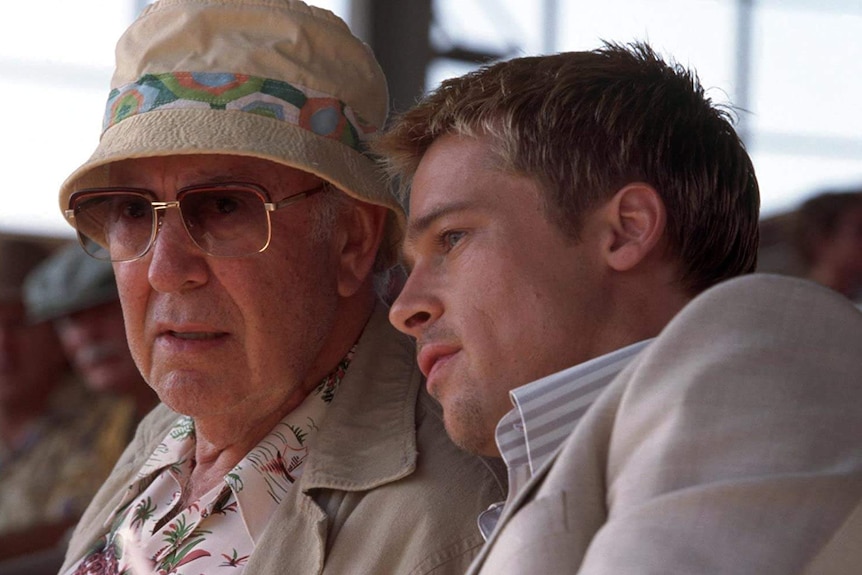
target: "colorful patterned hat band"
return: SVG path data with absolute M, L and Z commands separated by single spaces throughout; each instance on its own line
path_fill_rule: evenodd
M 59 208 L 66 210 L 73 191 L 111 185 L 111 167 L 119 162 L 141 158 L 215 154 L 257 158 L 313 174 L 355 199 L 389 209 L 379 261 L 395 263 L 406 220 L 404 209 L 388 188 L 373 156 L 367 153 L 366 142 L 385 126 L 389 102 L 386 79 L 372 51 L 336 15 L 298 0 L 158 0 L 149 4 L 120 38 L 116 48 L 116 64 L 99 142 L 90 158 L 69 175 L 59 191 Z
M 298 126 L 315 134 L 332 139 L 360 152 L 364 151 L 364 143 L 370 135 L 377 131 L 376 127 L 365 121 L 345 103 L 324 93 L 282 81 L 240 74 L 209 72 L 174 72 L 161 74 L 146 74 L 139 81 L 111 90 L 103 123 L 103 132 L 129 117 L 156 110 L 188 108 L 239 111 L 275 119 Z

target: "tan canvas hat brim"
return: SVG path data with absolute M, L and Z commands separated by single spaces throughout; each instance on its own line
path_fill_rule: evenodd
M 388 92 L 385 77 L 370 48 L 353 35 L 347 25 L 334 14 L 296 0 L 160 0 L 147 6 L 118 42 L 116 52 L 117 63 L 106 108 L 102 136 L 93 156 L 62 183 L 59 198 L 61 210 L 67 209 L 70 195 L 77 190 L 108 185 L 111 164 L 122 160 L 173 155 L 220 154 L 260 158 L 317 175 L 358 200 L 390 209 L 384 253 L 394 254 L 404 226 L 405 212 L 389 189 L 371 156 L 364 154 L 370 139 L 383 128 L 388 108 Z
M 390 208 L 385 241 L 390 248 L 398 245 L 405 229 L 403 210 L 388 190 L 381 174 L 371 158 L 332 139 L 316 135 L 301 127 L 268 117 L 238 111 L 187 108 L 157 110 L 127 118 L 106 131 L 91 158 L 69 176 L 60 189 L 60 210 L 67 209 L 70 195 L 80 189 L 107 186 L 110 164 L 123 159 L 190 154 L 225 154 L 260 158 L 315 174 L 356 199 Z

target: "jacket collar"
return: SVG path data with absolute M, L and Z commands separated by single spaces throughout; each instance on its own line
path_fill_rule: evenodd
M 417 454 L 416 443 L 416 402 L 422 379 L 415 360 L 415 346 L 409 338 L 396 331 L 388 322 L 388 307 L 378 302 L 358 343 L 356 354 L 351 363 L 327 414 L 327 424 L 323 425 L 300 482 L 302 491 L 318 488 L 358 491 L 371 489 L 409 475 L 415 470 Z

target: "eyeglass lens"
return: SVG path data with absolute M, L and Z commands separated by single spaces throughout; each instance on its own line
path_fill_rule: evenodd
M 269 240 L 269 224 L 263 196 L 251 190 L 225 188 L 217 189 L 188 190 L 182 193 L 179 200 L 179 206 L 185 228 L 196 245 L 208 254 L 216 256 L 241 256 L 250 255 L 263 249 Z M 153 242 L 157 228 L 156 210 L 165 207 L 154 207 L 148 197 L 140 193 L 118 191 L 114 192 L 96 192 L 91 195 L 84 194 L 74 205 L 76 226 L 85 250 L 94 257 L 119 261 L 136 259 L 146 253 Z

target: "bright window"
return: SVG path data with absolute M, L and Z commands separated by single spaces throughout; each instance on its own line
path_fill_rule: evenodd
M 0 5 L 0 124 L 3 136 L 0 142 L 4 187 L 0 209 L 0 232 L 73 237 L 73 232 L 63 219 L 58 204 L 58 190 L 65 178 L 88 158 L 97 145 L 113 67 L 114 47 L 119 37 L 145 3 L 139 0 L 35 0 L 26 2 L 5 2 Z M 315 0 L 310 3 L 341 13 L 349 6 L 348 0 Z
M 862 110 L 851 96 L 862 89 L 858 66 L 862 56 L 862 7 L 858 0 L 606 0 L 597 3 L 583 0 L 434 0 L 435 21 L 431 36 L 435 46 L 446 48 L 455 45 L 476 51 L 497 53 L 509 57 L 554 51 L 592 49 L 603 39 L 623 42 L 645 38 L 660 52 L 696 69 L 714 100 L 744 104 L 748 112 L 740 112 L 740 131 L 744 134 L 761 182 L 764 216 L 792 207 L 805 197 L 827 187 L 862 185 Z M 72 235 L 57 207 L 57 191 L 64 178 L 89 156 L 96 145 L 113 62 L 113 45 L 146 0 L 34 0 L 0 5 L 0 115 L 5 191 L 0 209 L 0 231 Z M 432 63 L 427 74 L 428 87 L 434 87 L 443 78 L 470 70 L 475 66 L 443 57 Z M 321 0 L 312 2 L 348 18 L 352 0 Z M 740 27 L 740 6 L 750 6 L 750 43 L 743 42 L 745 27 Z
M 604 40 L 623 42 L 645 40 L 664 55 L 695 69 L 714 101 L 734 103 L 748 111 L 739 111 L 739 129 L 751 154 L 761 187 L 762 213 L 765 217 L 795 207 L 803 198 L 829 187 L 862 186 L 862 110 L 851 96 L 862 89 L 862 79 L 857 72 L 862 55 L 862 4 L 854 0 L 606 0 L 597 3 L 580 0 L 550 0 L 531 2 L 476 0 L 436 0 L 437 11 L 435 43 L 443 49 L 455 44 L 480 51 L 494 51 L 507 57 L 552 51 L 593 49 Z M 434 87 L 444 78 L 473 68 L 463 63 L 440 59 L 429 68 L 428 85 Z M 748 10 L 749 43 L 745 42 L 746 31 L 740 10 Z

